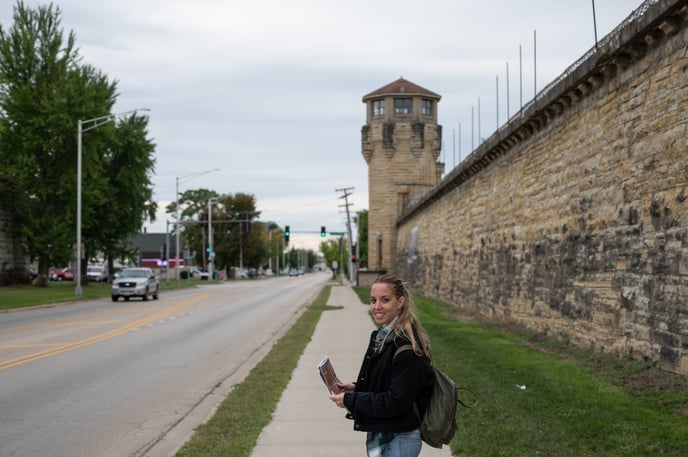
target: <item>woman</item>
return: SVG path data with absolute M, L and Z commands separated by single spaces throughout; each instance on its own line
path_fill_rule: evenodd
M 377 278 L 371 287 L 370 298 L 370 311 L 380 328 L 373 332 L 356 382 L 339 383 L 343 392 L 330 395 L 330 399 L 338 406 L 348 410 L 348 417 L 354 419 L 354 430 L 367 432 L 366 445 L 369 457 L 417 457 L 421 449 L 420 424 L 419 419 L 427 407 L 434 384 L 434 376 L 431 367 L 432 362 L 428 339 L 411 305 L 411 299 L 408 289 L 400 278 L 390 275 L 384 275 Z M 398 348 L 408 344 L 412 345 L 413 350 L 401 351 L 395 355 Z

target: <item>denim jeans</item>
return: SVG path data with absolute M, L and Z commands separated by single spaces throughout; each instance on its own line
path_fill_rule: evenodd
M 398 433 L 395 436 L 386 448 L 383 454 L 383 457 L 416 457 L 420 454 L 422 443 L 419 428 L 410 432 Z

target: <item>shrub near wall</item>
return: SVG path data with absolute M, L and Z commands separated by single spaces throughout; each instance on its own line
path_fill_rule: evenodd
M 615 60 L 594 56 L 588 80 L 559 88 L 560 100 L 515 127 L 512 141 L 502 132 L 477 151 L 399 223 L 397 271 L 409 280 L 415 291 L 497 319 L 518 321 L 543 332 L 566 337 L 577 343 L 655 361 L 670 370 L 688 374 L 688 136 L 688 76 L 686 6 L 677 15 L 676 2 L 665 1 L 647 11 L 646 16 L 622 30 L 610 42 L 619 47 Z M 655 17 L 671 9 L 673 27 L 664 27 L 668 20 Z M 630 32 L 643 31 L 629 38 Z
M 0 286 L 15 284 L 26 284 L 30 282 L 26 269 L 26 264 L 27 260 L 24 254 L 21 240 L 17 235 L 13 229 L 15 228 L 12 204 L 13 199 L 19 190 L 16 185 L 7 176 L 0 172 Z

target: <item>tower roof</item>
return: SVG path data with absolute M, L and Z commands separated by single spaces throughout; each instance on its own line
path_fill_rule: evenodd
M 385 95 L 418 95 L 440 100 L 441 96 L 420 86 L 408 81 L 402 77 L 397 80 L 382 87 L 362 97 L 364 102 L 369 99 L 379 97 Z

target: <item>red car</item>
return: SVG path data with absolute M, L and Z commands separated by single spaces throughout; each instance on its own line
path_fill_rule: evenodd
M 74 280 L 74 275 L 72 267 L 68 267 L 63 269 L 56 269 L 51 272 L 50 276 L 50 280 L 57 281 L 61 281 L 65 280 L 70 281 Z

